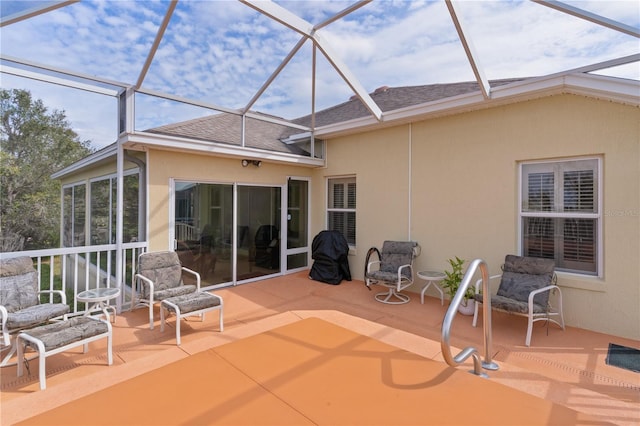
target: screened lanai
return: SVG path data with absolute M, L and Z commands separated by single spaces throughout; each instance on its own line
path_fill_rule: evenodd
M 587 75 L 602 77 L 588 80 L 589 90 L 617 96 L 624 102 L 637 96 L 631 89 L 614 87 L 619 80 L 640 80 L 639 18 L 635 1 L 590 2 L 514 1 L 397 1 L 177 1 L 81 1 L 42 2 L 2 1 L 0 68 L 3 88 L 26 88 L 53 108 L 64 110 L 74 130 L 98 150 L 88 161 L 98 162 L 109 156 L 117 156 L 118 169 L 110 190 L 116 207 L 125 205 L 125 150 L 134 151 L 161 145 L 166 149 L 201 152 L 250 161 L 263 161 L 319 167 L 325 166 L 324 138 L 406 122 L 412 117 L 444 114 L 482 105 L 499 105 L 505 98 L 516 95 L 526 99 L 548 90 L 547 80 Z M 460 91 L 407 107 L 406 103 L 384 105 L 375 96 L 386 89 L 460 83 L 476 85 L 462 97 Z M 212 131 L 210 138 L 173 131 L 178 123 L 197 124 L 202 118 L 213 117 L 226 124 L 224 138 Z M 115 208 L 113 240 L 118 247 L 130 240 L 123 209 Z M 325 121 L 318 118 L 355 99 L 363 114 Z M 270 129 L 280 125 L 279 142 L 286 150 L 256 144 L 266 123 Z M 513 89 L 497 90 L 495 82 L 526 80 L 531 82 Z M 144 239 L 146 221 L 138 223 L 139 239 Z M 565 87 L 573 87 L 575 80 L 565 78 Z

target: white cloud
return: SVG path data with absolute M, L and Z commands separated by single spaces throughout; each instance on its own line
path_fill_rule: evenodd
M 236 1 L 180 1 L 142 86 L 231 108 L 244 107 L 300 39 L 300 35 Z M 444 2 L 424 1 L 375 1 L 320 30 L 332 49 L 369 92 L 382 85 L 399 86 L 471 80 L 473 75 Z M 167 1 L 82 1 L 37 17 L 2 28 L 1 46 L 3 54 L 128 83 L 136 82 L 168 6 Z M 490 79 L 546 74 L 640 52 L 637 39 L 528 1 L 482 1 L 460 2 L 460 15 L 479 54 L 479 62 Z M 41 83 L 27 82 L 33 93 L 51 107 L 64 110 L 82 139 L 91 139 L 98 147 L 115 141 L 116 100 L 67 89 L 44 89 Z M 308 41 L 253 107 L 288 118 L 305 115 L 310 111 L 311 48 Z M 190 107 L 177 107 L 174 102 L 144 100 L 139 102 L 137 126 L 141 129 L 199 116 L 208 112 Z M 345 102 L 352 92 L 318 51 L 316 99 L 318 109 Z M 323 22 L 351 5 L 353 1 L 276 1 L 312 24 Z M 568 3 L 629 25 L 640 25 L 637 1 L 581 1 Z M 617 76 L 640 79 L 639 65 L 622 67 Z M 26 86 L 22 80 L 2 75 L 2 87 Z M 3 1 L 2 10 L 12 10 L 14 1 Z

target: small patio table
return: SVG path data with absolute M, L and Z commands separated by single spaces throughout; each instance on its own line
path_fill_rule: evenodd
M 435 288 L 440 294 L 441 301 L 441 305 L 444 305 L 444 293 L 439 284 L 446 276 L 443 272 L 437 271 L 421 271 L 417 272 L 417 276 L 421 279 L 427 281 L 421 291 L 421 303 L 424 304 L 424 296 L 428 288 L 433 284 Z
M 120 292 L 120 288 L 97 288 L 83 291 L 76 295 L 76 299 L 78 302 L 89 303 L 94 303 L 86 311 L 84 315 L 88 316 L 93 312 L 102 311 L 108 321 L 110 321 L 109 309 L 113 311 L 113 317 L 115 322 L 116 308 L 106 302 L 119 296 Z

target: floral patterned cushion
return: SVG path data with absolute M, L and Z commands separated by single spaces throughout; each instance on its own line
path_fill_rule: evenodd
M 507 255 L 503 267 L 503 274 L 497 295 L 512 300 L 527 304 L 529 294 L 533 291 L 551 285 L 553 278 L 555 265 L 554 260 L 538 258 Z M 544 292 L 534 296 L 534 304 L 545 307 L 548 306 L 549 292 Z
M 10 259 L 3 259 L 0 263 L 0 305 L 4 306 L 9 313 L 15 312 L 38 304 L 38 286 L 37 273 L 29 256 Z
M 183 295 L 167 299 L 166 300 L 176 305 L 180 310 L 181 314 L 197 311 L 202 309 L 215 307 L 221 305 L 221 299 L 214 295 L 204 292 L 198 292 L 190 294 Z M 173 307 L 167 304 L 163 304 L 169 311 L 174 312 L 175 310 Z
M 168 289 L 177 287 L 182 285 L 182 267 L 180 261 L 176 252 L 168 251 L 164 252 L 159 252 L 147 253 L 140 256 L 139 263 L 138 273 L 153 281 L 154 285 L 154 299 L 161 300 L 157 296 L 157 292 Z M 149 298 L 149 288 L 142 280 L 143 288 L 143 298 Z M 193 286 L 194 291 L 196 286 Z
M 31 306 L 21 310 L 9 313 L 7 317 L 7 321 L 6 325 L 9 332 L 36 326 L 45 323 L 51 319 L 62 316 L 68 313 L 70 309 L 68 305 L 60 303 L 50 304 L 52 303 L 45 303 Z
M 497 295 L 491 296 L 491 308 L 496 309 L 512 312 L 522 313 L 524 314 L 528 313 L 528 302 L 523 302 Z M 534 313 L 543 313 L 547 312 L 547 306 L 540 305 L 535 303 L 535 297 L 534 302 L 533 309 Z M 483 294 L 474 294 L 474 299 L 481 303 L 483 302 Z
M 391 282 L 397 280 L 398 269 L 402 266 L 412 264 L 414 256 L 414 249 L 417 243 L 409 241 L 385 241 L 382 248 L 380 270 L 382 273 L 377 279 L 389 281 L 389 278 L 386 279 L 381 276 L 388 276 L 389 274 Z M 404 268 L 401 273 L 406 277 L 410 278 L 411 272 L 410 268 Z
M 87 317 L 75 317 L 66 321 L 56 322 L 28 330 L 25 333 L 41 341 L 44 344 L 46 352 L 54 349 L 101 334 L 107 333 L 109 329 L 107 324 L 101 321 Z M 27 344 L 33 346 L 33 342 Z

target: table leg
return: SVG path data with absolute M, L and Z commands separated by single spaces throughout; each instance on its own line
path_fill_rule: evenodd
M 423 288 L 421 292 L 421 304 L 424 304 L 424 296 L 427 290 L 431 285 L 432 284 L 434 284 L 434 288 L 440 293 L 441 303 L 442 307 L 444 304 L 444 293 L 442 289 L 434 282 L 436 281 L 428 280 L 426 284 Z

